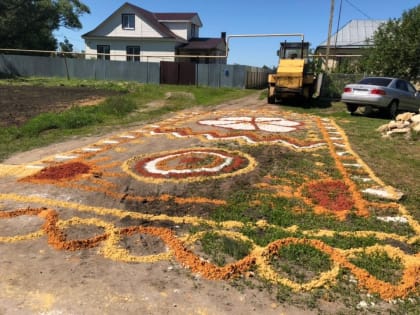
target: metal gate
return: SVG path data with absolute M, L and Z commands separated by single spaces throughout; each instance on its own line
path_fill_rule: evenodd
M 188 85 L 196 85 L 196 64 L 192 63 L 182 62 L 172 62 L 160 61 L 160 83 L 163 84 Z

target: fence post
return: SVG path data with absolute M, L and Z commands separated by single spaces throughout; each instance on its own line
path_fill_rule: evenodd
M 64 61 L 66 69 L 66 72 L 67 80 L 70 80 L 69 72 L 68 68 L 67 59 L 66 55 L 64 55 Z

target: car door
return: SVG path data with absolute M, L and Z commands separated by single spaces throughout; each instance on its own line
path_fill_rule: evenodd
M 399 109 L 402 110 L 414 111 L 414 106 L 415 100 L 414 93 L 409 93 L 407 82 L 403 80 L 398 80 L 396 83 L 396 89 L 398 90 L 399 100 Z
M 408 91 L 412 97 L 411 98 L 411 111 L 419 112 L 420 108 L 420 92 L 416 91 L 416 90 L 412 84 L 407 82 Z

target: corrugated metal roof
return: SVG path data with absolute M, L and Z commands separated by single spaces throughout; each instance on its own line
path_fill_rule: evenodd
M 352 20 L 345 25 L 336 33 L 331 36 L 330 43 L 331 47 L 341 47 L 352 46 L 350 47 L 359 46 L 364 46 L 368 45 L 372 43 L 372 39 L 375 32 L 381 24 L 386 22 L 386 20 Z M 327 39 L 318 46 L 318 47 L 327 45 Z

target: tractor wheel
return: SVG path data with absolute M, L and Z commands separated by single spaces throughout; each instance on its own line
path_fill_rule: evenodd
M 274 90 L 274 88 L 269 86 L 268 88 L 267 97 L 267 103 L 270 104 L 275 104 L 276 100 Z
M 308 85 L 306 86 L 304 86 L 303 91 L 303 96 L 306 101 L 311 100 L 313 95 L 313 87 Z

